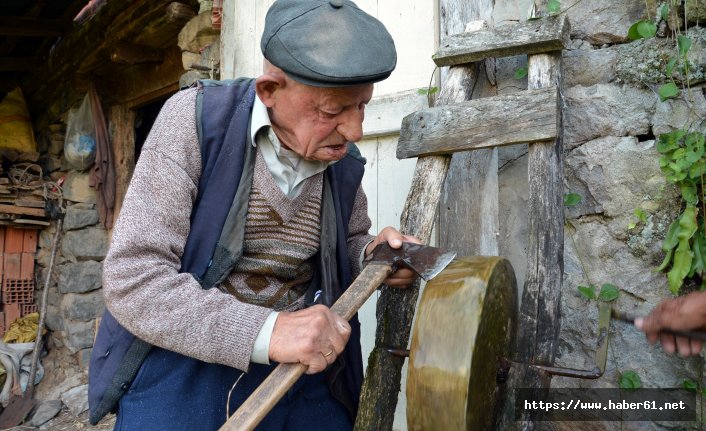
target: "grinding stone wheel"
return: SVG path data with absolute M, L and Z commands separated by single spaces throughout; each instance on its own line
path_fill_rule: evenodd
M 455 259 L 450 265 L 425 286 L 417 311 L 411 344 L 407 383 L 407 418 L 409 430 L 482 430 L 491 429 L 499 392 L 496 381 L 500 358 L 510 358 L 516 330 L 515 320 L 517 305 L 516 281 L 513 269 L 506 259 L 499 257 L 474 256 Z

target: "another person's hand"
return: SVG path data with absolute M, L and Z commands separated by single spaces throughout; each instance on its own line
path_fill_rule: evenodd
M 306 373 L 311 374 L 321 372 L 334 362 L 343 350 L 351 334 L 351 329 L 349 323 L 326 307 L 322 305 L 316 305 L 294 312 L 280 312 L 275 323 L 270 341 L 269 356 L 271 360 L 281 363 L 301 363 L 308 366 Z
M 706 292 L 695 292 L 690 294 L 676 298 L 663 301 L 655 307 L 649 315 L 635 320 L 635 327 L 645 332 L 648 340 L 652 345 L 659 340 L 664 350 L 669 353 L 677 352 L 683 357 L 700 354 L 703 344 L 702 340 L 671 335 L 660 331 L 664 329 L 669 329 L 678 331 L 695 330 L 706 330 Z
M 396 229 L 388 226 L 383 229 L 367 247 L 365 251 L 366 258 L 377 245 L 386 242 L 394 249 L 400 248 L 403 242 L 408 242 L 421 244 L 420 240 L 413 236 L 403 235 Z M 407 287 L 413 283 L 417 276 L 413 271 L 407 268 L 400 268 L 383 282 L 388 286 L 393 287 Z

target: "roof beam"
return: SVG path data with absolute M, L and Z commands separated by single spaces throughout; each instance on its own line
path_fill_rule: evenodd
M 59 36 L 71 28 L 71 21 L 46 19 L 19 17 L 0 17 L 0 35 L 30 37 L 46 37 Z
M 6 72 L 13 71 L 11 72 L 23 71 L 38 70 L 43 66 L 44 62 L 43 58 L 33 57 L 0 57 L 0 72 Z

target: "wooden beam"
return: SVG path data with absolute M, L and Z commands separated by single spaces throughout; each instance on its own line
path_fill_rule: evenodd
M 63 34 L 71 28 L 71 21 L 33 18 L 19 17 L 0 17 L 0 35 L 30 37 L 44 37 L 59 36 Z
M 528 151 L 528 180 L 529 184 L 528 217 L 527 267 L 518 324 L 518 335 L 514 360 L 519 363 L 526 364 L 553 365 L 558 350 L 560 326 L 560 307 L 563 278 L 564 218 L 563 193 L 563 152 L 562 137 L 560 133 L 553 141 L 530 144 Z M 528 85 L 530 89 L 553 87 L 561 89 L 561 52 L 528 56 Z M 502 417 L 495 428 L 527 431 L 537 429 L 539 411 L 526 411 L 519 419 L 515 414 L 515 396 L 510 390 L 505 399 Z M 511 368 L 506 385 L 510 388 L 549 388 L 551 384 L 551 375 L 532 367 Z M 535 0 L 535 10 L 546 11 L 546 0 Z M 557 130 L 562 130 L 560 114 L 557 118 Z
M 568 47 L 570 35 L 570 26 L 565 14 L 528 21 L 524 23 L 503 26 L 488 30 L 469 32 L 451 36 L 443 39 L 439 50 L 432 57 L 437 66 L 448 66 L 469 63 L 492 57 L 503 57 L 526 54 L 533 54 L 561 50 Z
M 44 63 L 44 59 L 31 57 L 0 57 L 0 72 L 15 71 L 26 71 L 37 70 L 41 68 Z
M 35 216 L 40 217 L 46 217 L 46 212 L 44 208 L 36 208 L 22 207 L 11 205 L 0 204 L 0 213 Z
M 392 429 L 395 409 L 401 384 L 401 371 L 404 360 L 391 355 L 384 350 L 384 346 L 407 346 L 419 290 L 418 282 L 406 289 L 394 289 L 384 288 L 377 302 L 377 312 L 378 320 L 376 330 L 375 347 L 370 355 L 360 399 L 360 405 L 355 425 L 355 431 L 379 430 L 384 431 Z M 410 189 L 400 221 L 400 232 L 418 237 L 423 243 L 429 244 L 442 189 L 451 163 L 451 156 L 428 156 L 418 158 Z M 447 73 L 437 100 L 438 105 L 456 103 L 470 99 L 475 77 L 473 68 L 462 66 L 451 68 Z M 451 0 L 455 4 L 461 4 L 461 0 Z
M 166 51 L 163 62 L 159 64 L 145 64 L 137 65 L 127 68 L 122 73 L 110 75 L 96 84 L 105 104 L 127 104 L 132 107 L 150 100 L 134 101 L 154 93 L 163 94 L 177 92 L 179 79 L 184 72 L 181 59 L 181 51 L 176 45 Z M 166 91 L 161 91 L 166 88 Z
M 168 22 L 175 23 L 183 26 L 192 18 L 196 16 L 196 12 L 192 8 L 185 4 L 177 2 L 172 2 L 167 6 L 166 11 L 166 17 Z
M 110 50 L 110 58 L 112 62 L 123 64 L 132 65 L 144 63 L 161 63 L 164 57 L 164 53 L 163 50 L 149 46 L 122 41 L 118 41 Z
M 409 115 L 403 120 L 397 152 L 397 157 L 401 159 L 423 155 L 445 154 L 473 149 L 551 140 L 556 137 L 558 112 L 557 107 L 557 90 L 554 86 L 543 89 L 531 90 L 500 96 L 483 98 L 455 105 L 424 109 Z
M 115 164 L 116 186 L 116 192 L 114 214 L 114 222 L 117 221 L 128 186 L 135 167 L 135 112 L 126 105 L 113 105 L 108 112 L 109 129 Z
M 51 55 L 42 70 L 24 83 L 23 88 L 26 93 L 35 128 L 53 121 L 71 105 L 63 102 L 63 106 L 54 106 L 56 101 L 65 100 L 74 100 L 73 94 L 75 91 L 66 84 L 70 76 L 78 72 L 87 73 L 81 67 L 88 57 L 105 55 L 104 60 L 108 60 L 107 49 L 119 40 L 131 40 L 137 35 L 151 22 L 159 17 L 164 17 L 164 9 L 170 0 L 125 0 L 121 2 L 111 1 L 107 2 L 92 19 L 67 34 Z

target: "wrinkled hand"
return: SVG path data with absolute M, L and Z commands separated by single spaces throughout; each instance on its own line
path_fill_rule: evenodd
M 377 245 L 387 241 L 392 248 L 397 249 L 401 247 L 403 242 L 408 242 L 421 244 L 420 240 L 413 236 L 403 235 L 396 229 L 388 226 L 383 229 L 367 247 L 365 253 L 366 258 L 370 254 Z M 417 276 L 413 271 L 407 268 L 400 268 L 383 282 L 390 287 L 407 287 L 413 283 Z
M 310 374 L 321 372 L 334 362 L 343 350 L 350 336 L 351 330 L 349 323 L 326 307 L 322 305 L 316 305 L 294 312 L 280 312 L 275 323 L 270 341 L 269 356 L 271 360 L 281 363 L 301 363 L 309 367 L 305 373 Z
M 703 345 L 703 341 L 684 337 L 676 336 L 659 332 L 663 329 L 680 330 L 706 330 L 706 292 L 695 292 L 688 295 L 664 301 L 657 305 L 649 315 L 635 320 L 635 327 L 645 333 L 649 342 L 653 344 L 658 340 L 666 352 L 671 353 L 678 351 L 681 356 L 699 355 Z

